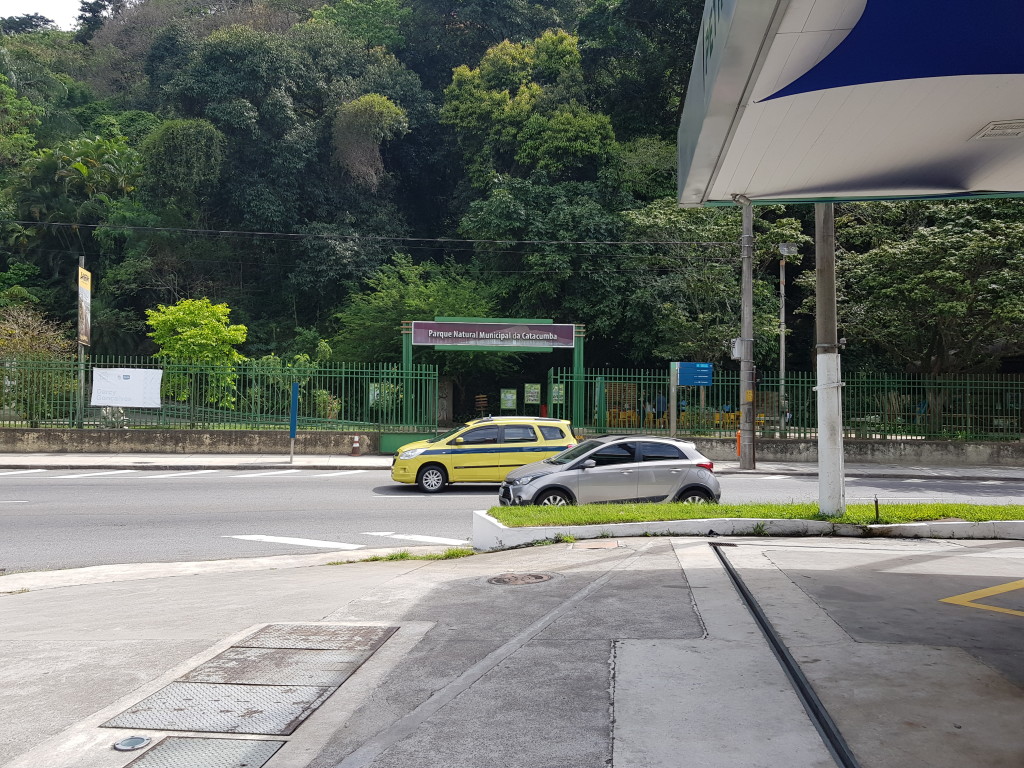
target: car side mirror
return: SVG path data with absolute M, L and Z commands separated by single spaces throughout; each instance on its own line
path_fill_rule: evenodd
M 579 465 L 579 469 L 589 469 L 593 468 L 597 466 L 596 461 L 592 459 L 588 459 L 584 461 Z
M 464 442 L 464 438 L 462 437 L 456 437 L 452 442 L 457 445 L 463 444 Z

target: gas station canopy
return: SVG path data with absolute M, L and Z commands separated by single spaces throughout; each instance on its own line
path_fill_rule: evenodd
M 708 0 L 679 131 L 679 203 L 684 206 L 732 202 L 736 193 L 756 202 L 806 202 L 840 200 L 1024 195 L 1024 0 L 722 0 Z

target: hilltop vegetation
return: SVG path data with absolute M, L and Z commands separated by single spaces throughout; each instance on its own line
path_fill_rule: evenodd
M 225 303 L 249 333 L 242 349 L 248 356 L 314 354 L 326 339 L 338 360 L 400 360 L 399 322 L 442 315 L 542 317 L 587 325 L 589 365 L 662 366 L 669 359 L 701 359 L 729 365 L 727 340 L 738 334 L 738 213 L 730 210 L 681 211 L 675 207 L 675 136 L 703 3 L 698 0 L 347 0 L 230 0 L 198 5 L 188 0 L 95 0 L 84 3 L 79 29 L 61 33 L 37 16 L 0 19 L 0 232 L 0 296 L 4 303 L 29 304 L 57 324 L 74 320 L 74 274 L 81 254 L 94 275 L 93 354 L 151 353 L 145 311 L 189 298 Z M 839 207 L 841 315 L 852 364 L 935 373 L 993 370 L 1024 352 L 1024 217 L 1017 201 L 976 203 L 877 203 Z M 804 208 L 776 206 L 758 210 L 757 359 L 774 368 L 777 345 L 776 243 L 797 242 L 809 253 L 812 215 Z M 566 360 L 444 355 L 416 354 L 463 376 L 530 375 Z M 790 290 L 792 367 L 811 368 L 812 316 L 797 311 L 813 291 L 798 279 Z

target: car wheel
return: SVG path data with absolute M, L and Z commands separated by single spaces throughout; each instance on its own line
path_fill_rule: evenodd
M 552 490 L 548 491 L 544 491 L 538 495 L 534 503 L 543 506 L 560 506 L 569 505 L 571 502 L 566 494 L 557 490 Z
M 442 491 L 447 483 L 447 472 L 443 467 L 436 465 L 430 465 L 421 469 L 417 477 L 417 486 L 422 492 L 429 493 L 436 493 Z
M 697 488 L 691 488 L 681 493 L 677 500 L 684 503 L 708 503 L 712 501 L 712 497 L 710 493 L 704 490 Z

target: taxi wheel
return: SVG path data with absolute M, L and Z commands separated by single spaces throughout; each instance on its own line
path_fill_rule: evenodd
M 445 487 L 448 481 L 446 469 L 438 465 L 430 465 L 421 469 L 417 477 L 417 486 L 422 492 L 429 493 L 436 493 L 442 491 Z
M 571 503 L 568 497 L 563 492 L 555 490 L 547 491 L 540 494 L 535 502 L 537 505 L 548 506 L 563 506 Z

